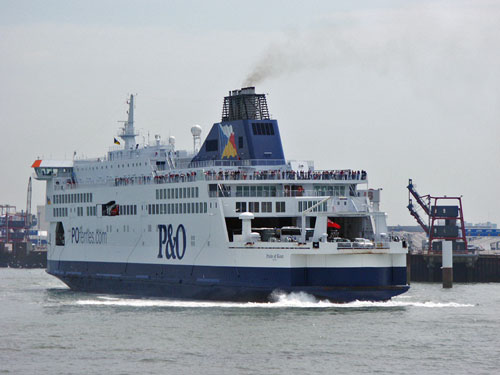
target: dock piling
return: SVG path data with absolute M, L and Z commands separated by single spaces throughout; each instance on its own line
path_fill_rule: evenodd
M 452 288 L 453 284 L 453 249 L 452 251 L 453 241 L 443 241 L 442 252 L 442 276 L 443 288 Z

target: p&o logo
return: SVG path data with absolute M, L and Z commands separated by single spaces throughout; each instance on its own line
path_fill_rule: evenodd
M 170 223 L 168 226 L 161 224 L 158 225 L 159 239 L 159 249 L 158 258 L 163 258 L 163 246 L 165 249 L 165 255 L 166 259 L 181 259 L 184 257 L 186 250 L 186 234 L 184 226 L 182 224 L 178 225 L 177 229 L 174 237 L 173 227 Z

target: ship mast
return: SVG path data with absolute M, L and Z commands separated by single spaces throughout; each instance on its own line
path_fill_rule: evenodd
M 135 148 L 136 144 L 135 138 L 137 134 L 135 134 L 134 125 L 134 96 L 130 94 L 130 98 L 128 101 L 129 106 L 128 113 L 128 119 L 125 123 L 122 134 L 119 136 L 124 140 L 125 144 L 125 149 L 127 150 Z

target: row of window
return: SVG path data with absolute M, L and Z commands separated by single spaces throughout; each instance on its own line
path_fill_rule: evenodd
M 137 215 L 137 206 L 135 205 L 119 205 L 119 215 Z
M 87 206 L 87 216 L 96 216 L 97 212 L 97 210 L 96 206 Z
M 89 166 L 85 167 L 76 167 L 77 172 L 78 171 L 83 170 L 91 170 L 108 169 L 108 164 L 104 165 L 100 164 L 102 165 Z M 134 163 L 127 163 L 126 167 L 135 167 L 142 166 L 142 162 L 138 162 Z M 117 168 L 125 168 L 125 164 L 117 164 Z M 113 164 L 110 164 L 109 167 L 111 169 L 113 168 Z M 147 162 L 144 162 L 144 165 L 147 165 Z
M 172 199 L 195 198 L 199 198 L 199 187 L 185 187 L 183 188 L 176 188 L 160 189 L 156 189 L 156 200 L 163 199 Z
M 207 213 L 207 202 L 192 202 L 190 203 L 182 203 L 160 204 L 148 204 L 148 214 L 151 215 L 174 214 L 190 214 Z
M 69 211 L 68 207 L 57 207 L 53 208 L 53 216 L 56 217 L 67 217 Z M 96 216 L 97 211 L 95 206 L 87 206 L 86 208 L 86 212 L 87 216 Z M 75 207 L 77 216 L 84 216 L 84 207 Z
M 298 204 L 298 211 L 301 212 L 310 208 L 319 202 L 320 201 L 299 201 Z M 325 212 L 329 209 L 327 207 L 327 202 L 323 202 L 323 203 L 314 208 L 313 208 L 312 212 Z
M 335 185 L 333 186 L 315 186 L 314 189 L 317 195 L 332 196 L 345 196 L 346 194 L 346 187 L 341 185 Z
M 267 185 L 261 186 L 255 186 L 249 185 L 251 186 L 236 186 L 236 197 L 276 197 L 276 186 Z
M 252 212 L 256 213 L 260 212 L 265 213 L 273 213 L 272 206 L 273 208 L 272 202 L 248 202 L 248 212 Z M 236 202 L 235 208 L 237 212 L 247 212 L 247 202 Z M 275 212 L 278 213 L 285 212 L 286 210 L 285 201 L 281 202 L 275 202 Z
M 70 194 L 58 194 L 53 196 L 54 200 L 54 204 L 76 203 L 88 203 L 93 201 L 93 194 L 91 193 L 74 193 Z
M 53 208 L 53 216 L 56 217 L 67 217 L 68 215 L 68 208 L 66 207 L 61 207 L 57 208 Z
M 274 130 L 273 123 L 252 123 L 252 128 L 254 136 L 255 135 L 275 135 Z

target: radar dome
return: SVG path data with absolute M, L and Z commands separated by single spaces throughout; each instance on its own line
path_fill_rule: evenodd
M 175 145 L 175 138 L 174 136 L 170 136 L 168 141 L 170 145 Z
M 195 136 L 199 137 L 201 135 L 202 131 L 202 129 L 200 125 L 195 125 L 191 128 L 191 132 L 193 136 Z

